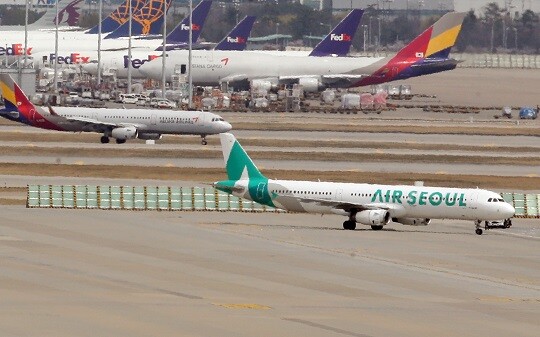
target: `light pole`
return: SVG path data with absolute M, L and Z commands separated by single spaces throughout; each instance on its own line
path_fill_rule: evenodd
M 103 0 L 99 0 L 99 5 L 98 22 L 99 20 L 98 29 L 98 41 L 97 50 L 98 54 L 97 75 L 97 87 L 101 90 L 100 86 L 101 84 L 101 48 L 102 26 L 102 16 L 103 4 Z
M 165 99 L 166 97 L 166 76 L 165 72 L 166 64 L 166 47 L 167 25 L 167 10 L 166 1 L 163 1 L 163 8 L 164 18 L 163 25 L 162 46 L 163 46 L 162 51 L 162 98 Z
M 366 53 L 366 44 L 367 30 L 366 32 L 367 25 L 362 25 L 363 29 L 363 52 Z
M 192 68 L 192 29 L 193 25 L 192 18 L 193 4 L 192 0 L 190 0 L 189 3 L 189 14 L 190 12 L 189 19 L 188 52 L 188 91 L 188 109 L 192 109 L 193 105 L 192 100 L 193 102 L 193 91 Z
M 513 28 L 515 35 L 515 49 L 517 52 L 518 46 L 518 29 L 515 27 L 513 27 Z
M 128 0 L 129 12 L 128 33 L 128 59 L 127 80 L 127 93 L 129 94 L 131 93 L 132 85 L 132 71 L 131 73 L 132 67 L 132 18 L 133 20 L 132 13 L 132 2 Z
M 279 27 L 280 23 L 278 22 L 276 22 L 276 39 L 275 43 L 279 50 L 278 38 L 279 32 Z

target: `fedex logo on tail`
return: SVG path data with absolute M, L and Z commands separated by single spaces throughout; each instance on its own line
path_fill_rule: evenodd
M 348 42 L 352 40 L 352 38 L 350 35 L 346 34 L 342 33 L 344 34 L 331 34 L 330 39 L 332 41 L 344 41 Z
M 87 63 L 91 60 L 89 56 L 82 56 L 81 54 L 77 53 L 71 53 L 70 55 L 66 56 L 58 56 L 53 53 L 52 52 L 49 56 L 49 60 L 51 63 L 55 61 L 59 64 L 76 64 Z
M 6 55 L 10 56 L 25 55 L 31 55 L 32 53 L 32 47 L 26 49 L 26 54 L 22 44 L 12 44 L 11 47 L 0 47 L 0 56 Z
M 200 29 L 200 25 L 198 25 L 194 23 L 192 25 L 192 30 L 197 31 L 201 30 Z M 180 27 L 182 31 L 183 30 L 189 30 L 189 25 L 187 25 L 183 23 L 182 23 Z
M 227 38 L 227 42 L 232 43 L 236 43 L 240 44 L 241 43 L 245 43 L 246 41 L 246 39 L 242 37 L 238 37 L 234 38 L 229 36 Z
M 131 67 L 135 69 L 137 69 L 145 63 L 153 60 L 159 57 L 160 56 L 154 55 L 147 55 L 149 56 L 145 59 L 141 59 L 133 58 L 131 60 Z M 128 68 L 129 62 L 129 57 L 130 56 L 126 55 L 124 57 L 124 68 Z

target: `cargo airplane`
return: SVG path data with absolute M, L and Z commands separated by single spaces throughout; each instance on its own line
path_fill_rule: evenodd
M 354 230 L 357 223 L 370 226 L 374 230 L 380 230 L 391 221 L 412 226 L 424 226 L 429 224 L 431 219 L 458 219 L 475 221 L 477 234 L 482 235 L 481 223 L 485 220 L 485 228 L 509 228 L 512 224 L 511 220 L 516 210 L 503 200 L 499 194 L 488 190 L 397 185 L 385 185 L 284 180 L 270 180 L 261 173 L 233 135 L 229 133 L 222 133 L 220 137 L 228 180 L 214 182 L 214 187 L 218 190 L 268 206 L 295 212 L 325 214 L 336 214 L 349 217 L 343 224 L 343 229 Z
M 265 86 L 299 83 L 303 85 L 305 91 L 315 91 L 327 88 L 346 88 L 376 84 L 455 69 L 458 62 L 449 57 L 450 49 L 454 45 L 461 28 L 465 13 L 447 13 L 393 57 L 328 57 L 282 56 L 253 52 L 215 51 L 197 50 L 193 52 L 192 75 L 194 85 L 220 85 L 225 83 L 233 87 L 254 81 L 267 82 Z M 184 68 L 188 61 L 187 51 L 170 51 L 167 55 L 170 61 L 166 63 L 166 79 L 170 80 L 175 68 Z M 140 72 L 150 78 L 158 80 L 162 77 L 162 63 L 159 58 L 141 65 Z
M 220 116 L 209 112 L 197 111 L 166 111 L 143 109 L 103 109 L 72 107 L 49 107 L 48 111 L 41 107 L 34 106 L 10 76 L 6 74 L 0 74 L 0 86 L 6 109 L 0 111 L 0 116 L 35 127 L 51 130 L 75 132 L 91 132 L 102 133 L 101 143 L 109 143 L 109 137 L 115 138 L 118 144 L 124 143 L 129 139 L 161 139 L 163 134 L 175 134 L 198 135 L 202 136 L 202 144 L 206 145 L 206 136 L 229 131 L 233 127 Z

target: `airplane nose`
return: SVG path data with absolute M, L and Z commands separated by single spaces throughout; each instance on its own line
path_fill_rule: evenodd
M 510 218 L 514 216 L 515 214 L 515 208 L 511 205 L 507 203 L 505 203 L 501 210 L 501 212 L 504 216 L 506 218 Z
M 232 125 L 230 123 L 223 121 L 225 122 L 222 122 L 220 133 L 224 133 L 230 131 L 232 129 Z

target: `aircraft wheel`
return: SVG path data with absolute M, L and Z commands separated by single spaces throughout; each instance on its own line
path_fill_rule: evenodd
M 109 143 L 109 138 L 106 136 L 102 136 L 100 139 L 101 143 L 104 144 Z
M 481 228 L 477 228 L 475 231 L 476 234 L 478 235 L 482 235 L 483 234 L 483 230 Z
M 207 145 L 207 142 L 204 138 L 201 142 L 202 145 Z
M 118 144 L 122 144 L 126 142 L 126 140 L 124 139 L 116 139 L 116 143 Z
M 510 228 L 512 226 L 512 222 L 511 219 L 505 219 L 504 222 L 504 228 Z
M 371 225 L 372 230 L 377 230 L 375 231 L 382 230 L 383 228 L 383 226 L 381 225 Z
M 356 223 L 353 221 L 348 220 L 343 222 L 343 228 L 346 230 L 354 230 L 356 227 Z

